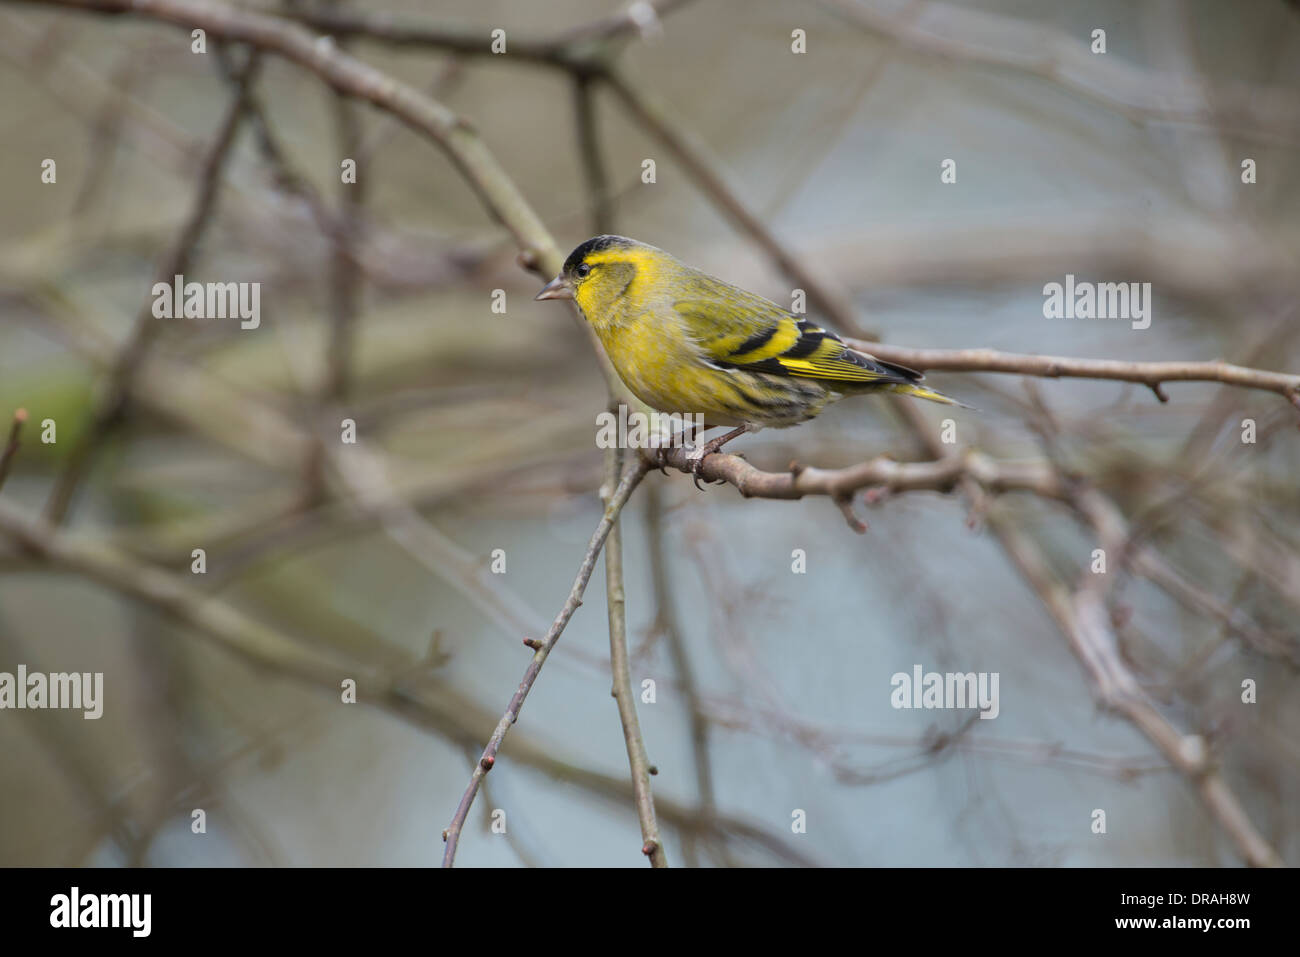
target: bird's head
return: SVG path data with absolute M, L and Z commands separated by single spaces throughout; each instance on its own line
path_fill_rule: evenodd
M 588 320 L 599 328 L 607 323 L 615 321 L 619 312 L 615 307 L 632 292 L 632 284 L 643 278 L 653 281 L 654 272 L 672 259 L 661 250 L 625 237 L 613 235 L 601 235 L 590 239 L 579 245 L 567 258 L 560 273 L 539 292 L 535 299 L 574 299 Z

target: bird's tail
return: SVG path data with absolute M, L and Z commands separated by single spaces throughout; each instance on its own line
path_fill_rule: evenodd
M 917 383 L 908 382 L 894 384 L 888 387 L 889 391 L 925 399 L 947 405 L 951 405 L 969 409 L 974 408 L 944 394 Z
M 853 355 L 857 358 L 859 364 L 877 373 L 877 377 L 868 387 L 871 391 L 882 390 L 925 399 L 939 403 L 969 409 L 974 408 L 922 384 L 924 376 L 921 372 L 899 364 L 882 360 L 868 354 L 854 351 Z

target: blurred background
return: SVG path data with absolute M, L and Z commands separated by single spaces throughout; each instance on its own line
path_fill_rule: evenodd
M 0 417 L 29 412 L 0 500 L 0 670 L 104 672 L 104 713 L 0 710 L 0 864 L 430 865 L 479 754 L 529 661 L 521 637 L 542 635 L 564 601 L 602 507 L 595 418 L 609 400 L 592 343 L 565 306 L 531 300 L 541 283 L 448 154 L 384 110 L 341 97 L 301 66 L 212 38 L 195 54 L 188 26 L 27 3 L 0 3 Z M 1049 462 L 1105 495 L 1160 566 L 1109 559 L 1108 632 L 1148 711 L 1107 708 L 1050 600 L 1087 573 L 1098 535 L 1067 505 L 1016 492 L 975 504 L 960 491 L 900 493 L 859 511 L 871 529 L 855 536 L 827 498 L 770 502 L 652 472 L 622 518 L 633 687 L 655 681 L 654 703 L 638 702 L 667 857 L 673 865 L 1227 865 L 1300 861 L 1300 548 L 1297 410 L 1274 392 L 1172 382 L 1165 405 L 1139 384 L 936 371 L 930 381 L 980 410 L 917 409 L 931 428 L 952 414 L 960 442 L 1003 462 Z M 844 332 L 902 345 L 1136 360 L 1225 360 L 1269 370 L 1299 372 L 1300 10 L 1286 2 L 740 2 L 583 2 L 268 3 L 246 9 L 294 21 L 456 111 L 495 157 L 563 253 L 597 231 L 626 233 L 782 303 L 807 286 L 810 315 Z M 619 717 L 611 698 L 603 576 L 599 567 L 468 817 L 459 864 L 644 866 Z M 807 426 L 742 438 L 732 448 L 763 469 L 929 457 L 915 430 L 882 398 L 841 403 Z M 152 283 L 178 272 L 197 282 L 261 282 L 261 324 L 152 317 Z M 928 670 L 999 673 L 1000 716 L 891 708 L 892 674 Z M 1043 286 L 1065 278 L 1152 283 L 1152 323 L 1043 317 Z M 1171 757 L 1161 728 L 1204 756 Z M 339 445 L 340 419 L 356 421 L 358 445 Z M 346 676 L 358 679 L 358 704 L 339 700 Z M 339 182 L 343 159 L 356 158 L 356 184 Z M 506 834 L 488 830 L 491 810 L 506 811 Z

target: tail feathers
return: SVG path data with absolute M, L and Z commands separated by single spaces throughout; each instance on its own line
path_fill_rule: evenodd
M 920 384 L 910 383 L 898 383 L 888 387 L 889 391 L 925 399 L 939 403 L 969 409 L 974 408 L 944 394 Z

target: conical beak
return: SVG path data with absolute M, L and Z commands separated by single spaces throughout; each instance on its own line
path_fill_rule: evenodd
M 551 281 L 535 296 L 535 300 L 560 299 L 574 299 L 574 293 L 570 285 L 560 275 Z

